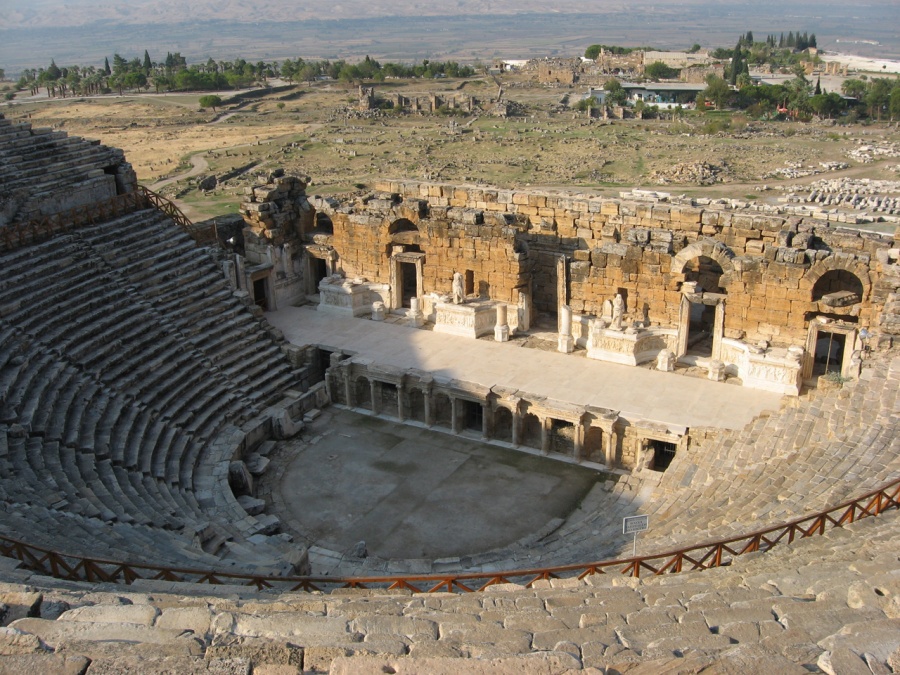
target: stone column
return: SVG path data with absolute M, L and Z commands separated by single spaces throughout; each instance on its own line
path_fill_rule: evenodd
M 520 445 L 520 441 L 522 418 L 517 405 L 516 407 L 512 412 L 512 418 L 511 441 L 513 445 L 517 447 Z
M 712 358 L 717 359 L 721 359 L 722 355 L 722 341 L 724 333 L 725 313 L 725 302 L 718 302 L 715 309 L 713 333 Z
M 491 431 L 491 421 L 492 411 L 490 405 L 486 403 L 482 403 L 482 438 L 487 441 L 490 437 Z
M 380 410 L 380 403 L 379 398 L 380 392 L 380 388 L 375 380 L 370 380 L 370 394 L 372 411 L 375 415 L 379 414 Z
M 352 397 L 352 389 L 350 368 L 346 368 L 343 373 L 344 379 L 345 397 L 346 403 L 348 407 L 355 407 L 355 403 Z
M 548 455 L 550 450 L 550 433 L 552 421 L 548 416 L 541 419 L 541 453 L 544 455 Z
M 418 297 L 414 297 L 410 299 L 410 308 L 407 313 L 408 326 L 418 328 L 424 325 L 424 317 L 420 307 L 420 301 Z
M 507 305 L 504 303 L 499 303 L 496 308 L 496 322 L 494 332 L 495 341 L 504 342 L 509 340 L 509 335 L 510 331 L 507 320 Z
M 612 468 L 618 466 L 617 457 L 617 451 L 619 443 L 619 434 L 613 425 L 610 429 L 609 433 L 604 433 L 603 441 L 608 441 L 603 443 L 604 456 L 606 465 Z
M 399 421 L 403 422 L 405 418 L 405 413 L 403 400 L 404 396 L 404 390 L 402 382 L 397 384 L 397 409 L 398 417 Z
M 579 462 L 583 462 L 583 449 L 585 433 L 585 427 L 583 422 L 579 420 L 574 427 L 575 432 L 574 441 L 574 459 Z
M 385 317 L 385 307 L 384 303 L 380 301 L 375 301 L 377 302 L 373 302 L 372 309 L 372 321 L 384 321 Z
M 458 399 L 454 397 L 450 397 L 451 405 L 451 429 L 454 434 L 460 434 L 459 423 L 459 410 Z
M 560 331 L 558 341 L 558 351 L 565 353 L 572 353 L 574 350 L 574 339 L 572 336 L 572 311 L 570 305 L 564 304 L 560 308 Z
M 432 400 L 432 391 L 430 387 L 423 389 L 424 411 L 425 425 L 429 427 L 433 426 Z

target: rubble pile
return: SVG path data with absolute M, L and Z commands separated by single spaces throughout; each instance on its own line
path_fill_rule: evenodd
M 900 181 L 894 181 L 863 179 L 859 180 L 849 179 L 840 179 L 836 180 L 821 180 L 809 186 L 794 186 L 781 201 L 786 203 L 803 204 L 815 204 L 871 213 L 895 216 L 900 216 Z
M 687 184 L 710 185 L 723 182 L 728 173 L 726 168 L 705 162 L 696 163 L 678 163 L 667 169 L 651 172 L 649 179 L 661 185 L 672 183 Z
M 867 144 L 861 145 L 847 152 L 848 156 L 852 159 L 864 163 L 869 163 L 873 162 L 877 159 L 893 158 L 900 157 L 900 143 L 895 143 L 888 142 L 879 144 Z

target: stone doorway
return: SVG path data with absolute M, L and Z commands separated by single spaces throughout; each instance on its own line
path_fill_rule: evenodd
M 425 254 L 417 250 L 405 250 L 411 248 L 418 250 L 418 246 L 406 247 L 395 247 L 391 259 L 391 309 L 409 308 L 411 298 L 424 296 L 423 273 Z
M 480 433 L 483 431 L 484 417 L 483 405 L 479 402 L 460 399 L 459 401 L 462 405 L 462 425 L 464 429 Z
M 725 310 L 725 296 L 721 294 L 696 292 L 686 283 L 683 290 L 677 341 L 677 356 L 679 361 L 691 365 L 703 365 L 711 359 L 718 359 L 721 352 L 721 342 L 724 336 Z
M 409 308 L 411 304 L 410 299 L 417 296 L 417 273 L 415 263 L 399 262 L 400 292 L 400 306 L 404 308 Z
M 814 356 L 813 377 L 835 373 L 840 374 L 842 370 L 842 365 L 846 347 L 846 334 L 820 330 L 817 335 Z
M 850 317 L 844 317 L 838 320 L 820 315 L 810 321 L 806 347 L 806 358 L 802 374 L 804 380 L 814 379 L 832 373 L 842 377 L 850 377 L 852 369 L 851 365 L 853 352 L 857 341 L 857 327 L 849 321 Z
M 675 456 L 677 447 L 675 443 L 651 439 L 647 441 L 647 450 L 653 453 L 649 469 L 659 472 L 664 472 L 670 465 Z
M 309 257 L 309 265 L 310 271 L 309 276 L 310 282 L 307 291 L 309 295 L 318 295 L 319 283 L 328 276 L 327 264 L 325 260 L 321 258 Z
M 268 277 L 262 277 L 253 279 L 252 285 L 253 293 L 253 299 L 254 303 L 265 311 L 269 311 L 268 290 Z
M 706 305 L 702 303 L 691 302 L 689 310 L 688 338 L 686 355 L 702 358 L 712 358 L 713 335 L 715 324 L 715 316 L 716 310 L 715 306 Z

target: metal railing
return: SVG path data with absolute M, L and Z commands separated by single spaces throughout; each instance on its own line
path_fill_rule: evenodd
M 196 240 L 198 244 L 207 244 L 215 240 L 215 234 L 196 228 L 174 203 L 142 186 L 138 185 L 134 191 L 31 220 L 26 222 L 10 224 L 0 227 L 0 251 L 10 251 L 27 245 L 44 241 L 57 234 L 74 230 L 81 227 L 100 223 L 148 208 L 156 208 L 170 218 Z
M 0 555 L 18 560 L 24 567 L 37 573 L 65 580 L 130 584 L 141 579 L 213 584 L 228 584 L 284 591 L 329 591 L 336 588 L 380 588 L 388 590 L 405 589 L 416 593 L 481 591 L 495 584 L 514 583 L 529 587 L 539 580 L 570 577 L 582 578 L 599 574 L 613 574 L 634 577 L 680 573 L 730 565 L 735 558 L 748 553 L 769 551 L 776 546 L 799 539 L 822 535 L 829 530 L 900 507 L 900 478 L 878 489 L 820 512 L 785 523 L 731 538 L 695 545 L 664 553 L 615 560 L 489 573 L 465 573 L 356 577 L 307 576 L 294 577 L 253 575 L 120 562 L 60 553 L 6 537 L 0 537 Z

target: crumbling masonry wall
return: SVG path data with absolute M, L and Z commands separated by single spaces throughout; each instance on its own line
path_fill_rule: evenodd
M 510 302 L 517 302 L 517 290 L 528 283 L 527 257 L 517 249 L 517 238 L 523 229 L 520 219 L 511 214 L 486 212 L 473 209 L 442 206 L 418 199 L 399 199 L 386 195 L 341 208 L 330 214 L 335 229 L 329 242 L 339 254 L 340 269 L 347 278 L 359 277 L 382 283 L 390 283 L 391 254 L 398 250 L 423 252 L 427 261 L 423 268 L 423 293 L 449 293 L 454 272 L 471 271 L 474 292 L 483 297 Z
M 430 183 L 385 181 L 375 186 L 381 196 L 342 215 L 336 223 L 334 244 L 348 273 L 385 281 L 390 219 L 404 217 L 419 225 L 421 250 L 427 253 L 426 290 L 447 291 L 453 271 L 472 267 L 489 286 L 491 299 L 514 301 L 513 289 L 526 285 L 530 274 L 536 311 L 555 312 L 560 301 L 553 289 L 565 284 L 566 300 L 575 312 L 600 316 L 603 302 L 622 292 L 626 299 L 626 317 L 633 321 L 648 318 L 651 325 L 674 326 L 679 319 L 682 283 L 688 279 L 689 267 L 702 257 L 722 267 L 720 284 L 726 294 L 725 336 L 750 341 L 768 340 L 775 345 L 803 344 L 811 314 L 821 313 L 850 319 L 888 335 L 898 335 L 897 317 L 883 311 L 890 298 L 897 306 L 897 262 L 891 237 L 838 227 L 824 221 L 743 210 L 580 196 L 568 194 L 490 189 Z M 816 283 L 834 269 L 858 278 L 862 297 L 846 306 L 829 306 L 812 298 Z M 559 257 L 565 258 L 566 280 L 559 279 Z

